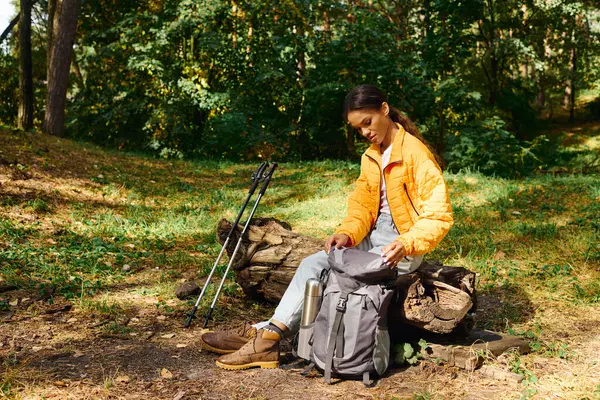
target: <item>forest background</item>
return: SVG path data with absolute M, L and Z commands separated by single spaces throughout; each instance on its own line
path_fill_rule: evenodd
M 164 157 L 209 158 L 239 160 L 272 159 L 280 160 L 355 159 L 365 146 L 341 119 L 343 98 L 349 89 L 361 83 L 373 83 L 388 93 L 390 102 L 413 119 L 453 172 L 466 167 L 502 176 L 512 176 L 560 165 L 570 155 L 560 151 L 560 143 L 540 134 L 566 112 L 571 123 L 576 119 L 575 99 L 584 98 L 583 119 L 600 117 L 598 94 L 600 10 L 595 1 L 537 0 L 521 1 L 470 0 L 402 1 L 153 1 L 64 1 L 64 9 L 81 7 L 72 39 L 73 51 L 70 74 L 63 74 L 56 85 L 67 88 L 65 123 L 50 129 L 56 135 L 90 140 L 110 147 L 151 152 Z M 31 121 L 20 126 L 44 126 L 47 99 L 50 74 L 50 32 L 60 29 L 59 18 L 48 18 L 58 0 L 12 1 L 17 8 L 22 4 L 31 8 L 31 35 L 20 44 L 16 33 L 3 39 L 0 60 L 0 123 L 17 126 L 19 102 L 26 96 L 19 95 L 19 45 L 25 49 L 30 38 L 31 54 L 31 74 Z

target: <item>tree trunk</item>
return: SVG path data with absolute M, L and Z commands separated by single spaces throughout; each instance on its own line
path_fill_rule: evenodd
M 81 90 L 85 87 L 85 83 L 84 78 L 82 74 L 81 69 L 78 63 L 77 58 L 77 57 L 74 50 L 72 56 L 72 61 L 73 69 L 75 77 L 75 81 Z
M 43 127 L 44 132 L 56 136 L 63 136 L 64 130 L 65 105 L 69 79 L 70 66 L 77 23 L 77 16 L 80 6 L 80 0 L 57 0 L 56 7 L 55 16 L 53 24 L 53 42 L 51 46 L 51 55 L 48 67 L 48 90 L 45 115 Z
M 407 323 L 430 332 L 439 333 L 449 333 L 455 330 L 463 321 L 469 311 L 475 309 L 475 274 L 463 268 L 444 266 L 434 261 L 424 262 L 417 272 L 405 275 L 398 279 L 398 288 L 395 305 L 389 315 L 389 324 L 395 326 Z M 271 218 L 256 218 L 252 222 L 243 240 L 233 265 L 237 280 L 246 294 L 254 298 L 259 298 L 275 303 L 279 302 L 295 273 L 297 267 L 304 258 L 323 249 L 324 241 L 292 232 L 288 223 Z M 217 227 L 217 237 L 222 245 L 231 229 L 231 223 L 222 218 Z M 242 229 L 239 225 L 226 250 L 230 256 L 233 252 Z
M 51 56 L 52 52 L 52 48 L 54 36 L 54 21 L 56 8 L 56 4 L 57 0 L 48 0 L 48 12 L 47 29 L 46 62 L 46 66 L 47 80 L 49 80 L 49 69 Z
M 574 109 L 575 105 L 576 93 L 576 83 L 577 61 L 577 49 L 574 47 L 571 51 L 571 62 L 570 97 L 570 101 L 569 118 L 568 122 L 571 123 L 575 122 Z
M 544 108 L 546 103 L 546 97 L 545 90 L 543 82 L 543 78 L 541 77 L 542 73 L 540 71 L 540 76 L 538 80 L 538 93 L 536 97 L 536 101 L 538 110 L 540 110 Z
M 306 72 L 306 60 L 304 36 L 305 30 L 301 20 L 298 27 L 293 30 L 296 38 L 295 42 L 296 50 L 296 81 L 298 86 L 298 90 L 301 95 L 297 117 L 295 121 L 295 125 L 299 139 L 300 151 L 302 159 L 304 159 L 310 154 L 307 154 L 308 144 L 309 139 L 307 135 L 306 131 L 302 125 L 302 120 L 305 101 L 305 92 L 307 79 Z
M 18 119 L 18 128 L 26 130 L 33 128 L 33 86 L 32 63 L 31 36 L 31 22 L 32 0 L 20 0 L 21 16 L 19 26 L 19 96 Z

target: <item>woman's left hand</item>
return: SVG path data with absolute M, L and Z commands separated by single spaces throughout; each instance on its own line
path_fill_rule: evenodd
M 400 241 L 394 241 L 382 248 L 382 256 L 386 261 L 388 265 L 392 268 L 394 268 L 406 254 L 404 246 Z

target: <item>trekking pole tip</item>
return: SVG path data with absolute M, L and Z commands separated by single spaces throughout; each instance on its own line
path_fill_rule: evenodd
M 186 328 L 189 328 L 191 325 L 192 320 L 195 318 L 195 314 L 198 308 L 199 307 L 195 306 L 194 307 L 190 313 L 186 315 L 188 316 L 185 325 Z
M 214 309 L 215 308 L 210 308 L 207 312 L 205 316 L 203 327 L 205 330 L 208 326 L 208 323 L 211 318 L 212 313 Z

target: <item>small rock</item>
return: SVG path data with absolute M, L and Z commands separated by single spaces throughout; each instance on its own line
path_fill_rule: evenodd
M 160 315 L 156 317 L 157 320 L 164 321 L 166 318 L 166 316 L 162 315 Z
M 15 299 L 9 302 L 10 307 L 11 306 L 17 306 L 19 301 L 18 299 Z
M 160 374 L 160 376 L 167 379 L 171 379 L 173 378 L 173 374 L 167 369 L 166 368 L 162 368 Z
M 130 378 L 126 375 L 120 375 L 122 376 L 118 376 L 115 378 L 115 382 L 119 383 L 126 384 L 130 382 Z
M 79 320 L 76 318 L 71 318 L 67 320 L 67 323 L 70 324 L 77 322 Z
M 179 391 L 175 396 L 173 399 L 174 400 L 180 400 L 185 396 L 186 392 L 184 391 Z
M 175 292 L 177 298 L 181 300 L 182 300 L 190 296 L 197 295 L 199 294 L 201 290 L 199 286 L 195 283 L 195 282 L 191 281 L 190 282 L 186 282 L 178 286 Z
M 97 178 L 99 179 L 103 179 L 104 177 L 104 175 L 102 174 L 98 174 Z
M 124 266 L 123 264 L 122 271 L 125 272 L 129 272 L 131 270 L 131 266 L 127 264 L 125 264 Z
M 503 381 L 506 381 L 518 383 L 522 382 L 524 378 L 523 376 L 515 373 L 503 370 L 493 366 L 485 365 L 480 368 L 480 373 L 487 377 Z
M 522 214 L 518 211 L 514 211 L 513 210 L 512 215 L 518 216 Z

